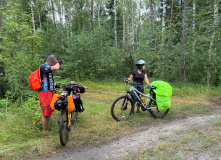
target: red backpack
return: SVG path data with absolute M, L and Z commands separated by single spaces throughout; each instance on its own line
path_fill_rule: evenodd
M 39 68 L 33 72 L 29 75 L 29 85 L 30 89 L 35 90 L 33 91 L 38 91 L 41 87 L 41 85 L 44 80 L 46 76 L 46 74 L 41 82 L 40 77 Z

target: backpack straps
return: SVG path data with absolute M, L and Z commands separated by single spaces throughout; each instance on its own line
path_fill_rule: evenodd
M 41 84 L 42 84 L 46 77 L 46 73 L 45 75 L 41 81 L 40 70 L 40 66 L 39 68 L 39 79 Z

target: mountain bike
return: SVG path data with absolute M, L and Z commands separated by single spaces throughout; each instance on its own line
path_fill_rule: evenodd
M 114 120 L 115 119 L 117 121 L 122 121 L 128 119 L 133 113 L 134 115 L 134 104 L 132 101 L 132 94 L 137 97 L 138 101 L 137 103 L 141 106 L 142 111 L 149 111 L 150 114 L 155 118 L 163 118 L 169 111 L 169 109 L 163 110 L 159 110 L 157 105 L 156 96 L 156 95 L 153 90 L 157 88 L 155 87 L 151 87 L 149 92 L 148 94 L 144 94 L 137 90 L 134 86 L 136 85 L 140 85 L 140 83 L 125 81 L 125 83 L 127 83 L 131 85 L 130 90 L 126 90 L 126 95 L 120 97 L 115 100 L 112 105 L 111 110 L 111 114 Z M 146 97 L 146 101 L 145 99 L 144 97 Z
M 77 93 L 83 93 L 85 92 L 85 88 L 82 85 L 78 84 L 69 84 L 67 85 L 63 84 L 63 90 L 61 93 L 61 97 L 56 101 L 54 105 L 55 109 L 61 111 L 60 118 L 58 122 L 59 126 L 59 132 L 60 142 L 62 146 L 66 146 L 66 145 L 68 142 L 69 138 L 69 134 L 71 130 L 71 127 L 74 123 L 79 121 L 78 114 L 84 111 L 83 104 L 82 100 L 81 102 L 80 94 Z M 75 108 L 73 112 L 69 112 L 67 106 L 68 104 L 67 97 L 72 95 L 75 106 Z

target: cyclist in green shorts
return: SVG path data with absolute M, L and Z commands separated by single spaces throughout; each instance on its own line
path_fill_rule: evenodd
M 133 82 L 139 83 L 139 85 L 135 85 L 135 88 L 139 90 L 142 94 L 144 91 L 143 80 L 145 80 L 145 81 L 148 86 L 149 89 L 151 87 L 149 81 L 149 80 L 145 71 L 143 70 L 145 70 L 145 66 L 146 62 L 143 60 L 140 60 L 134 64 L 137 66 L 137 69 L 136 69 L 132 71 L 130 76 L 129 78 L 125 78 L 124 81 L 127 80 L 133 80 Z M 136 96 L 132 93 L 132 99 L 135 107 L 135 102 L 139 101 L 138 100 Z M 139 113 L 140 111 L 139 112 L 140 106 L 138 102 L 137 104 L 137 109 L 136 113 Z

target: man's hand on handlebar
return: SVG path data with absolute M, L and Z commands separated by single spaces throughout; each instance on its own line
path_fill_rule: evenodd
M 61 86 L 56 84 L 55 83 L 55 88 L 61 88 Z

